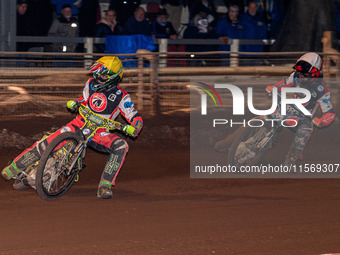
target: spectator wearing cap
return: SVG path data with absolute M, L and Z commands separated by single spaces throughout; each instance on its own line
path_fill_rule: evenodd
M 63 37 L 77 37 L 79 34 L 79 26 L 76 17 L 72 16 L 72 8 L 70 4 L 64 4 L 62 7 L 61 16 L 53 21 L 51 28 L 49 30 L 48 36 Z M 77 45 L 76 43 L 65 43 L 61 42 L 59 43 L 54 43 L 53 46 L 53 51 L 56 52 L 75 52 Z
M 156 38 L 164 38 L 168 39 L 177 40 L 178 36 L 172 24 L 172 23 L 167 20 L 168 18 L 167 10 L 165 9 L 160 9 L 157 15 L 156 20 L 154 20 L 152 24 L 152 28 L 153 36 Z M 187 63 L 183 60 L 173 60 L 176 59 L 182 58 L 186 57 L 182 54 L 169 54 L 167 62 L 167 66 L 177 66 L 178 64 L 181 66 L 185 65 Z M 169 52 L 185 52 L 185 46 L 181 44 L 169 44 L 167 48 L 168 53 Z
M 79 13 L 79 9 L 81 6 L 82 0 L 51 0 L 51 3 L 55 6 L 56 14 L 58 15 L 62 15 L 62 8 L 65 4 L 69 4 L 70 5 L 72 10 L 72 14 L 73 16 L 77 16 Z
M 116 16 L 116 11 L 114 10 L 107 10 L 105 13 L 105 18 L 101 20 L 101 21 L 97 23 L 94 32 L 94 37 L 105 37 L 111 35 L 118 35 L 122 33 L 122 29 L 121 26 L 117 23 Z M 98 53 L 104 53 L 105 51 L 105 44 L 97 44 L 96 47 Z
M 161 38 L 174 39 L 178 39 L 178 36 L 171 22 L 167 21 L 168 16 L 167 13 L 166 9 L 160 9 L 155 20 L 153 21 L 152 26 L 152 31 L 155 38 Z
M 16 34 L 19 36 L 30 36 L 34 35 L 34 27 L 33 18 L 28 12 L 28 8 L 31 8 L 26 0 L 18 0 L 16 8 L 17 12 L 16 29 Z M 19 42 L 21 43 L 17 43 L 17 51 L 27 51 L 32 45 L 31 43 L 27 43 Z
M 133 16 L 129 18 L 124 27 L 124 34 L 130 35 L 134 35 L 139 34 L 150 36 L 152 35 L 151 27 L 148 21 L 146 20 L 145 15 L 145 11 L 142 7 L 138 7 L 135 12 Z

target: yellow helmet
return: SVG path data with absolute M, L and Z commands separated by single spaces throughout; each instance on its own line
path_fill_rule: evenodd
M 104 75 L 108 78 L 104 84 L 100 86 L 101 88 L 106 87 L 113 84 L 118 84 L 121 79 L 122 79 L 123 75 L 123 69 L 122 64 L 118 57 L 114 56 L 104 56 L 96 61 L 92 66 L 87 69 L 92 72 L 94 76 L 95 79 L 98 79 L 98 75 Z

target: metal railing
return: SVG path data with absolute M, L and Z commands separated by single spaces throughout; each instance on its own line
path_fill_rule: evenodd
M 46 53 L 0 52 L 0 118 L 16 117 L 26 115 L 34 115 L 65 114 L 65 103 L 71 99 L 76 99 L 81 96 L 83 87 L 86 81 L 92 75 L 84 68 L 102 55 L 74 53 Z M 168 66 L 162 68 L 159 63 L 164 57 L 162 53 L 148 52 L 144 53 L 117 55 L 122 58 L 122 64 L 136 62 L 135 67 L 125 67 L 124 72 L 124 77 L 120 86 L 130 93 L 137 108 L 145 115 L 157 115 L 190 108 L 189 92 L 191 77 L 214 76 L 243 75 L 257 76 L 262 74 L 271 75 L 287 75 L 292 68 L 284 66 L 285 63 L 291 63 L 296 56 L 292 55 L 289 60 L 286 55 L 268 55 L 268 59 L 281 63 L 280 66 L 265 65 L 261 66 L 243 66 L 238 68 L 223 66 L 223 59 L 216 57 L 216 52 L 204 52 L 200 59 L 207 62 L 209 66 L 190 66 L 191 54 L 184 52 L 180 59 L 175 53 L 169 53 L 165 56 Z M 171 62 L 178 62 L 182 65 L 175 65 Z
M 202 56 L 198 59 L 207 62 L 206 66 L 191 66 L 189 62 L 194 61 L 191 57 L 192 52 L 183 52 L 181 57 L 176 53 L 167 53 L 164 57 L 164 53 L 146 52 L 148 53 L 124 54 L 117 55 L 122 59 L 122 65 L 136 63 L 135 67 L 124 67 L 124 77 L 120 86 L 130 93 L 137 108 L 145 115 L 153 115 L 166 114 L 175 111 L 187 111 L 190 106 L 189 96 L 191 79 L 197 79 L 211 77 L 218 77 L 231 78 L 237 75 L 254 80 L 261 76 L 274 77 L 278 80 L 289 75 L 296 60 L 303 52 L 262 53 L 260 58 L 256 58 L 261 61 L 254 66 L 251 58 L 239 58 L 243 66 L 235 67 L 226 66 L 223 58 L 218 57 L 215 52 L 194 53 Z M 65 114 L 65 103 L 71 99 L 77 99 L 81 94 L 86 81 L 92 75 L 84 68 L 104 54 L 74 53 L 46 53 L 0 52 L 0 119 L 31 115 L 50 115 Z M 336 76 L 338 72 L 337 66 L 328 67 L 330 76 Z M 163 67 L 159 64 L 165 58 L 167 66 Z M 340 58 L 339 53 L 331 55 Z M 330 56 L 329 54 L 323 54 L 324 58 Z M 218 52 L 223 54 L 231 52 Z M 180 63 L 175 66 L 173 62 Z
M 166 51 L 168 45 L 231 45 L 231 51 L 238 52 L 240 45 L 273 45 L 275 41 L 274 39 L 229 39 L 225 40 L 215 39 L 180 39 L 176 40 L 168 39 L 162 38 L 164 39 L 154 39 L 154 44 L 159 46 L 158 49 L 166 49 L 162 51 Z M 84 48 L 86 53 L 93 53 L 93 44 L 105 44 L 105 38 L 91 37 L 54 37 L 50 36 L 46 37 L 38 36 L 12 36 L 10 40 L 14 42 L 35 43 L 59 43 L 61 42 L 66 44 L 69 43 L 73 43 L 84 44 Z

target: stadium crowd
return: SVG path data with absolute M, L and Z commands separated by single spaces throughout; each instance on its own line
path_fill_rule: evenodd
M 281 26 L 289 1 L 277 0 L 123 0 L 17 0 L 17 35 L 30 36 L 85 37 L 104 37 L 108 35 L 128 35 L 141 34 L 151 36 L 155 38 L 168 38 L 174 40 L 179 38 L 194 39 L 208 39 L 219 38 L 223 41 L 229 38 L 236 39 L 263 39 L 276 38 Z M 52 44 L 26 43 L 17 43 L 17 51 L 27 51 L 31 50 L 61 52 L 81 52 L 85 50 L 79 45 L 71 43 L 67 45 L 59 43 Z M 171 50 L 185 51 L 231 50 L 229 45 L 223 45 L 219 47 L 212 45 L 188 45 Z M 239 50 L 247 52 L 260 52 L 264 50 L 262 45 L 245 45 Z M 105 44 L 96 44 L 96 52 L 105 52 Z

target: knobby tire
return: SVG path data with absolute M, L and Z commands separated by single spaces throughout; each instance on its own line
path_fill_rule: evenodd
M 55 149 L 66 141 L 68 140 L 74 142 L 76 147 L 81 141 L 81 138 L 76 134 L 72 132 L 66 132 L 61 134 L 54 139 L 50 143 L 46 148 L 42 155 L 38 165 L 36 176 L 36 190 L 38 194 L 42 199 L 47 200 L 51 200 L 56 199 L 64 195 L 70 189 L 74 182 L 77 176 L 78 170 L 71 174 L 65 186 L 58 191 L 52 194 L 44 187 L 44 180 L 43 180 L 45 169 L 46 164 L 51 155 L 55 154 Z

